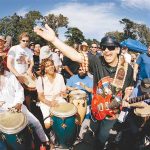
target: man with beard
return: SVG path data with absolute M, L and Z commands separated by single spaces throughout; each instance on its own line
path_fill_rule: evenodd
M 87 94 L 87 109 L 85 118 L 81 126 L 80 132 L 79 134 L 80 138 L 83 138 L 83 134 L 86 130 L 85 126 L 86 127 L 89 127 L 90 125 L 90 108 L 92 96 L 92 93 L 93 81 L 88 75 L 87 77 L 87 72 L 85 72 L 81 69 L 79 67 L 78 72 L 78 74 L 77 75 L 73 75 L 69 80 L 68 78 L 66 85 L 67 85 L 67 89 L 71 91 L 74 90 L 82 90 L 86 92 Z
M 104 56 L 97 57 L 93 56 L 89 58 L 86 53 L 82 52 L 80 53 L 75 50 L 71 47 L 60 41 L 56 36 L 53 30 L 47 25 L 45 25 L 45 28 L 37 27 L 34 28 L 34 31 L 39 35 L 45 39 L 49 41 L 57 47 L 64 55 L 68 57 L 72 60 L 81 63 L 81 67 L 84 71 L 88 71 L 89 68 L 93 73 L 94 85 L 93 93 L 95 97 L 99 97 L 99 95 L 103 94 L 104 96 L 111 95 L 109 96 L 113 98 L 109 100 L 112 101 L 112 99 L 116 99 L 120 100 L 125 97 L 125 98 L 129 96 L 124 93 L 125 89 L 130 89 L 133 84 L 133 70 L 131 66 L 127 63 L 122 61 L 124 60 L 120 57 L 119 59 L 120 50 L 120 46 L 118 42 L 114 37 L 108 36 L 105 37 L 101 39 L 101 48 L 103 55 Z M 107 115 L 102 119 L 97 117 L 97 121 L 98 127 L 95 131 L 98 141 L 95 145 L 95 146 L 99 146 L 95 149 L 102 149 L 110 134 L 110 129 L 112 129 L 114 125 L 117 121 L 117 119 L 119 111 L 116 111 L 116 107 L 113 108 L 114 115 Z M 123 68 L 125 72 L 123 77 L 122 78 L 123 80 L 116 78 L 116 74 L 117 76 L 119 68 Z M 99 117 L 101 111 L 100 110 L 99 104 L 96 109 L 97 113 Z M 91 100 L 94 101 L 95 99 Z

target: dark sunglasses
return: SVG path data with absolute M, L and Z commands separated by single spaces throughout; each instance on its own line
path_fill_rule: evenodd
M 101 46 L 101 50 L 104 51 L 106 50 L 106 48 L 111 51 L 115 50 L 116 47 L 114 46 Z
M 26 40 L 21 40 L 24 42 L 28 43 L 30 41 Z
M 96 47 L 90 47 L 93 48 L 98 48 Z

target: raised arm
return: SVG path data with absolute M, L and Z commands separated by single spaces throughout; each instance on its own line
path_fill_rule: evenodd
M 82 63 L 83 61 L 82 57 L 84 57 L 74 49 L 71 47 L 67 45 L 57 38 L 54 31 L 53 31 L 46 23 L 45 28 L 38 27 L 38 26 L 34 28 L 34 32 L 36 33 L 43 38 L 48 41 L 55 45 L 55 47 L 56 47 L 66 56 L 72 60 L 77 62 Z

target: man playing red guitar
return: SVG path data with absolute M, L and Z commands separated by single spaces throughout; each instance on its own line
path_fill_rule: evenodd
M 71 47 L 68 46 L 59 40 L 55 35 L 54 31 L 47 25 L 45 25 L 45 28 L 36 27 L 34 30 L 36 33 L 53 44 L 65 55 L 69 58 L 80 63 L 81 63 L 81 68 L 86 71 L 89 69 L 91 70 L 93 75 L 94 81 L 94 97 L 93 101 L 95 101 L 96 99 L 95 106 L 96 104 L 95 110 L 93 114 L 97 119 L 98 129 L 97 131 L 98 143 L 94 145 L 98 145 L 100 142 L 100 146 L 96 149 L 101 149 L 104 145 L 109 136 L 109 132 L 117 120 L 116 115 L 115 116 L 113 112 L 108 115 L 106 114 L 103 120 L 99 117 L 98 118 L 100 110 L 107 110 L 105 109 L 109 108 L 113 106 L 109 105 L 113 98 L 115 101 L 119 101 L 124 95 L 123 91 L 128 87 L 132 86 L 133 82 L 133 71 L 131 66 L 126 63 L 125 63 L 123 58 L 119 58 L 120 50 L 120 46 L 116 39 L 113 37 L 107 36 L 101 39 L 101 48 L 103 55 L 104 56 L 87 56 L 87 54 L 83 52 L 80 53 L 75 50 Z M 107 103 L 105 103 L 105 108 L 103 109 L 103 102 L 101 105 L 101 100 L 99 99 L 101 96 L 104 100 L 107 96 Z M 98 115 L 94 114 L 97 110 Z M 105 80 L 105 77 L 107 77 L 107 80 Z M 93 112 L 93 107 L 92 110 Z

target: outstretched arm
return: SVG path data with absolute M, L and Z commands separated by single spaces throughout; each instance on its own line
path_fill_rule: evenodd
M 38 27 L 38 26 L 34 28 L 34 32 L 38 34 L 40 36 L 46 40 L 51 42 L 53 44 L 66 56 L 72 60 L 77 62 L 82 63 L 83 59 L 82 58 L 83 56 L 74 49 L 71 47 L 67 45 L 61 41 L 57 38 L 54 31 L 53 31 L 46 23 L 45 28 Z

